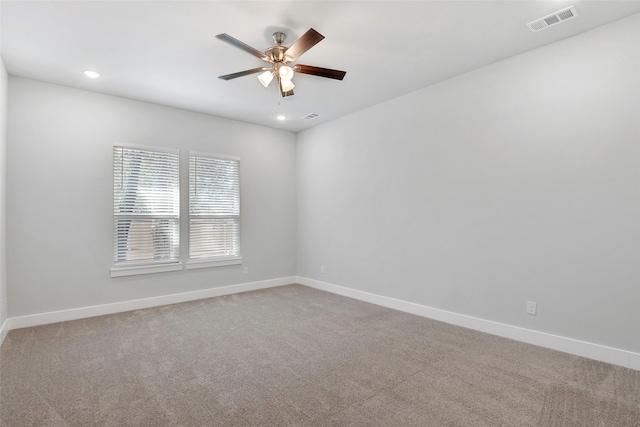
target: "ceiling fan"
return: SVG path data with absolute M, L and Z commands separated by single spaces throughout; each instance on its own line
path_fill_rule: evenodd
M 307 74 L 340 80 L 345 77 L 346 72 L 342 71 L 300 64 L 289 64 L 296 60 L 325 37 L 312 28 L 289 47 L 282 45 L 286 38 L 285 34 L 281 32 L 272 33 L 276 45 L 268 48 L 264 53 L 224 33 L 215 36 L 219 39 L 226 42 L 251 54 L 270 64 L 270 66 L 255 68 L 218 77 L 224 80 L 228 80 L 252 74 L 261 73 L 257 78 L 263 86 L 267 87 L 275 77 L 278 82 L 282 97 L 294 96 L 292 79 L 295 73 Z

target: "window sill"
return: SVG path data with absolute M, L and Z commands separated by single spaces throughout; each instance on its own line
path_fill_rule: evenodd
M 174 271 L 178 271 L 183 269 L 182 263 L 170 263 L 172 264 L 151 265 L 135 266 L 131 266 L 111 267 L 111 277 L 118 277 L 136 275 L 156 273 Z
M 243 263 L 243 258 L 239 256 L 235 257 L 228 257 L 212 259 L 195 260 L 197 259 L 187 261 L 186 266 L 187 269 L 196 269 L 214 267 L 228 266 L 233 265 L 239 265 Z

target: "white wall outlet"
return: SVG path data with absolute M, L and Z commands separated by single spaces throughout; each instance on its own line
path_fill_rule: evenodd
M 321 275 L 322 274 L 326 273 L 325 272 L 325 267 L 323 264 L 320 268 Z
M 528 301 L 527 304 L 526 313 L 532 315 L 536 315 L 537 309 L 537 304 L 536 302 Z
M 243 274 L 246 275 L 249 273 L 249 268 L 245 266 L 244 268 L 243 266 Z

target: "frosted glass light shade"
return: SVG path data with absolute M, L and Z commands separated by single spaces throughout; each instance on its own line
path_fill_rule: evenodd
M 291 80 L 289 80 L 281 79 L 281 87 L 283 92 L 287 92 L 293 90 L 293 89 L 295 86 Z
M 272 71 L 266 71 L 258 75 L 258 79 L 262 85 L 266 88 L 270 83 L 273 80 L 274 74 Z
M 288 66 L 281 66 L 279 70 L 280 78 L 283 80 L 291 80 L 293 77 L 294 73 L 292 68 Z

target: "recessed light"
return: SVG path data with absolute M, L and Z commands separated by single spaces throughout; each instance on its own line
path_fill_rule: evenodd
M 100 77 L 100 75 L 98 72 L 90 70 L 85 70 L 84 72 L 85 76 L 89 77 L 90 78 L 95 78 L 93 79 Z
M 286 119 L 286 116 L 282 115 L 278 115 L 277 117 L 276 115 L 277 120 L 278 120 L 282 121 Z

